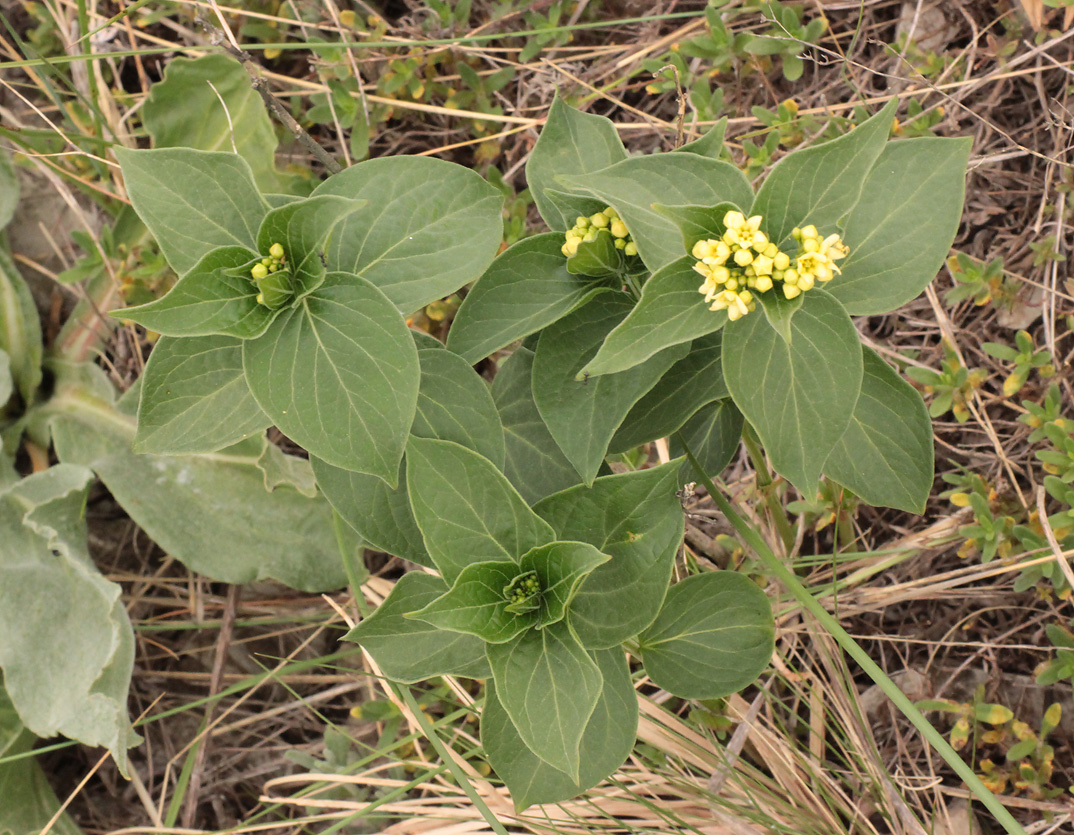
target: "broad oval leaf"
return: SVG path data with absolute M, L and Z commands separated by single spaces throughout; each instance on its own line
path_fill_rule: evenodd
M 10 800 L 0 808 L 0 831 L 12 835 L 35 835 L 46 830 L 54 835 L 83 835 L 82 831 L 66 813 L 37 757 L 32 752 L 38 739 L 19 718 L 7 694 L 0 687 L 0 748 L 6 761 L 0 765 L 0 796 Z
M 486 651 L 495 681 L 497 696 L 526 747 L 547 764 L 563 772 L 576 783 L 580 782 L 580 741 L 600 698 L 603 681 L 600 669 L 574 636 L 565 620 L 544 628 L 526 631 L 508 643 L 487 645 Z
M 672 366 L 659 381 L 631 410 L 613 438 L 608 449 L 612 452 L 621 452 L 676 432 L 703 406 L 729 394 L 722 372 L 722 333 L 718 331 L 692 341 L 688 354 Z
M 413 436 L 454 441 L 475 450 L 501 467 L 504 459 L 504 436 L 497 412 L 487 385 L 466 362 L 442 348 L 425 348 L 421 340 L 418 352 L 421 375 L 415 419 L 410 431 Z M 357 531 L 370 546 L 429 567 L 433 566 L 412 512 L 406 486 L 405 463 L 400 463 L 399 484 L 394 489 L 375 476 L 344 470 L 313 457 L 312 462 L 318 483 L 340 516 Z
M 730 571 L 719 571 L 689 577 L 671 587 L 657 620 L 638 638 L 646 672 L 656 685 L 677 696 L 690 699 L 717 699 L 731 694 L 752 683 L 769 664 L 774 647 L 774 622 L 769 602 L 763 591 L 747 577 Z
M 560 539 L 583 540 L 613 559 L 595 569 L 585 580 L 571 604 L 569 618 L 572 627 L 586 648 L 614 647 L 638 634 L 654 620 L 666 593 L 677 550 L 683 538 L 684 518 L 677 495 L 679 461 L 651 469 L 600 478 L 589 488 L 580 485 L 547 497 L 534 508 L 553 528 Z
M 176 57 L 166 63 L 163 80 L 152 85 L 141 112 L 142 120 L 156 147 L 188 147 L 208 151 L 234 151 L 247 160 L 256 183 L 263 191 L 280 191 L 286 184 L 275 168 L 276 134 L 261 97 L 251 84 L 250 76 L 236 60 L 224 54 L 213 54 L 194 59 Z
M 864 348 L 864 372 L 861 392 L 849 425 L 824 465 L 824 474 L 851 490 L 869 504 L 893 507 L 913 513 L 923 513 L 934 480 L 932 429 L 930 417 L 920 394 L 871 349 Z
M 142 378 L 134 451 L 164 454 L 213 452 L 261 432 L 272 423 L 256 403 L 246 382 L 242 364 L 242 344 L 240 340 L 225 336 L 205 336 L 192 338 L 161 337 L 154 346 Z
M 857 330 L 839 303 L 822 290 L 815 289 L 805 294 L 806 299 L 791 321 L 789 344 L 757 310 L 725 328 L 723 344 L 724 375 L 735 404 L 757 431 L 776 470 L 791 481 L 807 499 L 815 496 L 823 464 L 845 431 L 861 390 L 862 356 Z
M 234 154 L 200 151 L 187 148 L 137 150 L 115 147 L 114 152 L 121 166 L 128 194 L 138 215 L 150 230 L 172 268 L 181 276 L 194 267 L 204 256 L 217 247 L 232 246 L 255 249 L 257 228 L 269 207 L 255 186 L 249 166 L 243 158 Z
M 970 139 L 925 137 L 888 143 L 865 181 L 862 196 L 847 221 L 843 237 L 851 252 L 840 264 L 842 271 L 824 288 L 842 302 L 852 316 L 886 313 L 915 298 L 934 278 L 948 252 L 958 228 L 964 201 L 966 167 L 972 143 Z
M 447 591 L 447 585 L 439 577 L 413 570 L 399 579 L 388 596 L 372 615 L 364 619 L 343 638 L 360 644 L 374 659 L 385 676 L 394 681 L 407 684 L 442 675 L 456 675 L 468 678 L 488 679 L 490 672 L 484 649 L 484 642 L 474 636 L 441 629 L 419 620 L 404 616 L 408 613 L 420 609 Z
M 0 633 L 0 661 L 5 687 L 23 723 L 40 737 L 62 734 L 91 746 L 108 747 L 123 774 L 127 773 L 127 748 L 139 741 L 132 731 L 126 705 L 134 658 L 134 635 L 120 597 L 122 589 L 102 576 L 89 556 L 83 510 L 93 475 L 88 468 L 61 463 L 19 481 L 0 496 Z
M 516 812 L 521 812 L 531 805 L 553 803 L 569 799 L 596 785 L 619 768 L 631 753 L 637 736 L 638 720 L 638 704 L 625 654 L 619 647 L 591 653 L 602 675 L 602 687 L 598 701 L 581 737 L 579 779 L 574 781 L 563 772 L 547 764 L 529 750 L 497 697 L 495 683 L 491 681 L 486 685 L 485 705 L 481 720 L 481 741 L 491 765 L 510 791 Z
M 653 208 L 653 204 L 676 205 L 714 205 L 726 202 L 744 206 L 753 203 L 753 192 L 744 174 L 732 164 L 694 154 L 669 153 L 630 158 L 591 175 L 577 178 L 561 173 L 556 180 L 566 188 L 599 197 L 617 210 L 637 245 L 640 256 L 649 270 L 653 273 L 685 255 L 682 236 L 676 223 Z
M 557 92 L 537 142 L 531 152 L 526 165 L 526 178 L 532 195 L 542 217 L 551 230 L 562 232 L 573 226 L 577 214 L 589 214 L 587 202 L 583 200 L 580 204 L 561 207 L 552 201 L 546 193 L 550 189 L 557 189 L 558 176 L 580 177 L 608 167 L 627 158 L 627 153 L 613 123 L 605 117 L 581 112 L 565 104 Z
M 368 205 L 347 217 L 337 228 L 325 251 L 328 269 L 358 274 L 379 288 L 401 312 L 408 313 L 448 295 L 485 272 L 499 248 L 502 237 L 502 194 L 476 173 L 453 163 L 426 157 L 401 156 L 367 160 L 327 179 L 313 193 L 369 200 Z
M 481 455 L 453 442 L 412 437 L 407 448 L 407 484 L 413 512 L 429 553 L 447 582 L 452 584 L 466 566 L 477 562 L 517 560 L 532 548 L 555 540 L 553 530 L 532 511 L 493 463 Z
M 790 236 L 794 227 L 813 223 L 824 235 L 834 232 L 841 221 L 854 207 L 858 200 L 869 172 L 883 149 L 892 125 L 897 99 L 892 99 L 883 109 L 847 134 L 824 143 L 792 152 L 777 163 L 758 191 L 749 214 L 763 216 L 762 228 L 773 242 L 781 244 Z
M 703 280 L 693 268 L 696 259 L 684 257 L 655 273 L 643 286 L 641 298 L 625 319 L 610 332 L 594 358 L 589 362 L 584 371 L 594 376 L 619 372 L 634 367 L 666 348 L 684 343 L 719 330 L 727 323 L 726 311 L 711 311 L 699 289 Z
M 533 351 L 519 347 L 499 369 L 493 383 L 492 394 L 504 428 L 506 453 L 504 473 L 526 502 L 532 505 L 544 497 L 578 483 L 580 476 L 558 447 L 542 418 L 533 399 L 532 384 Z
M 303 299 L 297 307 L 284 311 L 261 338 L 243 342 L 243 361 L 248 383 L 259 404 L 280 430 L 307 449 L 311 454 L 341 468 L 375 475 L 395 487 L 406 440 L 415 414 L 420 374 L 416 349 L 407 327 L 394 307 L 372 283 L 351 274 L 330 273 L 322 285 Z
M 453 321 L 448 337 L 448 348 L 470 362 L 474 363 L 516 340 L 524 338 L 557 320 L 583 304 L 595 295 L 612 288 L 590 278 L 569 274 L 562 251 L 563 234 L 547 233 L 519 241 L 494 260 L 489 268 L 467 295 Z
M 256 253 L 244 247 L 230 246 L 215 249 L 207 254 L 162 298 L 139 306 L 114 311 L 113 315 L 136 322 L 152 331 L 173 337 L 191 337 L 217 334 L 247 339 L 263 335 L 277 313 L 257 302 L 258 289 L 249 276 L 237 274 L 241 270 L 246 272 L 256 257 Z
M 614 434 L 633 406 L 687 350 L 687 346 L 674 346 L 659 352 L 643 363 L 620 373 L 580 380 L 582 369 L 596 353 L 604 338 L 632 309 L 632 301 L 623 293 L 606 293 L 545 329 L 539 340 L 533 367 L 533 395 L 540 414 L 557 444 L 585 482 L 591 484 L 598 473 Z

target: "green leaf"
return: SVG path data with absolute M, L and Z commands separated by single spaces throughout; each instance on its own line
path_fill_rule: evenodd
M 6 149 L 0 149 L 0 230 L 7 226 L 13 217 L 19 200 L 19 183 L 16 173 Z
M 60 814 L 61 804 L 47 778 L 38 758 L 29 754 L 38 738 L 30 732 L 19 718 L 6 693 L 0 687 L 0 761 L 0 797 L 4 798 L 4 803 L 0 805 L 0 833 L 7 835 L 37 835 L 46 830 L 54 835 L 82 835 L 81 831 L 66 812 Z
M 729 394 L 722 372 L 722 333 L 718 331 L 694 340 L 687 355 L 672 366 L 659 381 L 631 410 L 611 441 L 608 449 L 612 452 L 623 452 L 645 443 L 671 435 L 702 407 Z
M 324 250 L 333 236 L 347 217 L 369 204 L 367 200 L 354 200 L 331 195 L 323 195 L 296 202 L 271 210 L 262 221 L 257 235 L 258 252 L 267 256 L 272 245 L 279 242 L 284 247 L 291 284 L 297 298 L 301 298 L 320 285 L 325 275 Z
M 452 163 L 426 157 L 399 156 L 368 160 L 351 167 L 323 182 L 313 193 L 369 200 L 364 208 L 350 215 L 337 229 L 325 250 L 328 269 L 358 274 L 379 288 L 402 313 L 409 313 L 433 301 L 444 298 L 468 282 L 476 280 L 492 262 L 502 240 L 502 194 L 473 171 Z
M 948 253 L 960 221 L 965 193 L 965 172 L 971 145 L 970 138 L 937 138 L 927 137 L 889 142 L 866 179 L 861 198 L 848 219 L 843 237 L 851 252 L 839 265 L 843 271 L 824 288 L 841 301 L 851 315 L 871 315 L 889 312 L 916 297 L 936 275 Z
M 533 395 L 540 414 L 557 444 L 585 482 L 591 485 L 603 461 L 612 437 L 631 409 L 674 363 L 687 352 L 686 346 L 676 346 L 660 352 L 640 365 L 623 372 L 579 380 L 582 369 L 595 354 L 604 338 L 626 315 L 632 306 L 628 296 L 620 293 L 602 295 L 545 329 L 539 340 L 533 367 Z
M 649 271 L 655 272 L 683 256 L 682 236 L 676 224 L 653 208 L 653 204 L 678 205 L 714 205 L 725 202 L 748 206 L 753 200 L 753 194 L 746 176 L 733 165 L 694 154 L 669 153 L 630 158 L 584 178 L 561 174 L 556 181 L 573 191 L 591 194 L 605 201 L 617 210 L 637 245 L 640 255 Z
M 257 301 L 258 289 L 248 273 L 257 253 L 242 247 L 220 247 L 208 253 L 161 298 L 139 306 L 117 310 L 113 315 L 136 322 L 149 330 L 173 337 L 206 336 L 216 334 L 248 339 L 261 336 L 277 314 Z
M 807 499 L 815 496 L 822 467 L 848 425 L 861 389 L 862 357 L 858 333 L 841 305 L 822 290 L 814 289 L 805 294 L 806 300 L 790 322 L 791 338 L 789 343 L 771 327 L 765 317 L 756 313 L 744 317 L 725 329 L 723 345 L 724 375 L 735 403 L 757 431 L 776 470 L 791 481 Z
M 792 338 L 791 323 L 793 317 L 805 301 L 804 295 L 800 295 L 790 300 L 781 292 L 772 291 L 758 294 L 757 298 L 760 302 L 760 307 L 772 328 L 778 332 L 785 342 L 790 343 Z
M 727 117 L 723 117 L 718 121 L 703 135 L 699 138 L 674 149 L 674 153 L 690 153 L 718 160 L 723 150 L 725 133 L 728 121 Z
M 466 361 L 442 348 L 430 349 L 419 346 L 418 354 L 421 370 L 421 377 L 416 414 L 410 433 L 418 437 L 453 441 L 477 452 L 492 462 L 498 469 L 502 469 L 505 458 L 504 433 L 494 401 L 488 385 Z
M 720 473 L 730 462 L 739 448 L 744 420 L 742 414 L 730 398 L 725 398 L 698 412 L 685 423 L 680 432 L 706 474 L 713 477 Z M 680 470 L 679 483 L 684 484 L 696 481 L 697 476 L 691 463 L 687 461 Z M 677 435 L 672 437 L 670 448 L 671 455 L 678 456 L 686 453 Z
M 483 562 L 467 565 L 459 574 L 451 588 L 422 608 L 405 614 L 409 618 L 416 618 L 444 630 L 472 635 L 487 643 L 504 643 L 536 625 L 539 613 L 535 611 L 516 613 L 509 611 L 505 590 L 522 572 L 517 561 Z
M 858 200 L 869 172 L 883 149 L 891 128 L 897 100 L 893 98 L 882 110 L 844 136 L 790 153 L 775 166 L 759 190 L 749 214 L 763 216 L 762 228 L 773 242 L 781 245 L 790 236 L 794 227 L 812 224 L 824 235 L 832 233 Z
M 534 353 L 526 348 L 518 348 L 499 369 L 492 385 L 492 395 L 498 409 L 505 434 L 506 456 L 504 473 L 526 502 L 532 505 L 544 497 L 578 483 L 580 479 L 576 471 L 559 448 L 541 417 L 533 398 L 531 381 Z
M 864 348 L 864 372 L 861 391 L 849 425 L 824 465 L 824 473 L 856 494 L 870 504 L 888 506 L 914 513 L 923 513 L 934 480 L 932 428 L 928 412 L 919 393 L 892 369 L 872 349 Z
M 553 203 L 546 193 L 550 188 L 555 188 L 559 176 L 580 177 L 608 167 L 626 158 L 627 154 L 613 123 L 605 117 L 583 113 L 564 103 L 557 92 L 538 140 L 530 154 L 526 167 L 526 178 L 539 211 L 549 228 L 561 233 L 572 227 L 578 214 L 590 214 L 583 203 L 573 212 L 570 207 L 560 207 Z
M 448 348 L 473 364 L 516 340 L 523 338 L 550 324 L 583 304 L 595 295 L 609 289 L 608 285 L 569 273 L 561 249 L 564 239 L 560 233 L 546 233 L 519 241 L 494 260 L 486 272 L 470 291 L 457 312 L 448 335 Z
M 532 511 L 493 463 L 479 454 L 452 442 L 413 437 L 407 447 L 407 482 L 413 512 L 429 553 L 447 582 L 453 583 L 463 569 L 472 563 L 509 560 L 516 561 L 531 548 L 555 540 L 552 529 Z
M 484 642 L 473 636 L 440 629 L 420 620 L 405 617 L 406 613 L 420 609 L 445 592 L 448 586 L 440 578 L 420 572 L 409 572 L 399 579 L 389 595 L 372 615 L 362 621 L 343 638 L 359 644 L 374 658 L 384 675 L 393 681 L 411 683 L 442 675 L 451 675 L 483 679 L 491 675 L 484 653 Z
M 594 240 L 581 242 L 575 253 L 567 259 L 567 269 L 572 275 L 587 276 L 594 278 L 614 278 L 625 273 L 626 259 L 615 247 L 613 235 L 607 230 L 600 230 Z
M 0 348 L 6 352 L 10 360 L 12 378 L 25 404 L 31 403 L 42 379 L 42 337 L 38 312 L 29 289 L 16 267 L 5 246 L 0 241 Z M 0 407 L 5 402 L 0 398 Z
M 685 252 L 691 252 L 697 241 L 721 238 L 727 230 L 723 220 L 729 210 L 741 211 L 741 207 L 729 202 L 725 202 L 712 206 L 671 206 L 655 203 L 652 209 L 673 221 L 680 231 Z
M 581 737 L 594 711 L 602 690 L 602 676 L 599 667 L 573 636 L 566 621 L 561 621 L 546 628 L 529 630 L 508 643 L 487 645 L 486 650 L 496 685 L 497 696 L 526 747 L 547 764 L 563 772 L 576 783 L 580 782 L 580 749 Z
M 417 353 L 407 327 L 392 304 L 371 283 L 355 275 L 330 272 L 321 286 L 301 300 L 298 306 L 283 312 L 262 337 L 243 343 L 243 365 L 254 398 L 279 429 L 318 458 L 341 468 L 376 475 L 395 487 L 408 432 L 415 413 L 419 381 Z
M 242 584 L 270 577 L 304 591 L 323 591 L 347 584 L 334 533 L 331 507 L 322 498 L 311 499 L 284 485 L 268 493 L 260 461 L 266 440 L 258 437 L 219 452 L 202 455 L 139 455 L 130 450 L 135 431 L 132 399 L 124 400 L 121 411 L 86 388 L 65 371 L 49 404 L 59 413 L 52 421 L 53 437 L 60 460 L 93 468 L 130 517 L 165 551 L 190 568 L 216 581 Z
M 181 275 L 194 268 L 203 257 L 218 247 L 240 247 L 254 250 L 257 228 L 269 208 L 254 184 L 251 171 L 244 159 L 233 154 L 198 151 L 187 148 L 135 150 L 115 147 L 115 154 L 122 167 L 125 184 L 133 206 L 156 240 L 171 267 Z
M 575 782 L 563 772 L 545 763 L 529 750 L 497 697 L 495 683 L 487 682 L 485 704 L 481 721 L 481 741 L 491 764 L 510 792 L 517 813 L 532 805 L 553 803 L 569 799 L 598 784 L 622 765 L 633 750 L 638 728 L 638 707 L 625 654 L 617 647 L 592 653 L 603 679 L 598 701 L 581 737 L 579 779 Z
M 142 120 L 156 147 L 188 147 L 206 151 L 235 151 L 245 159 L 257 184 L 264 191 L 286 190 L 285 179 L 275 171 L 276 134 L 260 96 L 253 88 L 249 74 L 233 59 L 221 53 L 192 60 L 178 57 L 167 62 L 163 81 L 153 84 L 141 112 Z
M 711 312 L 699 290 L 703 280 L 693 269 L 695 259 L 686 256 L 657 272 L 643 286 L 640 300 L 627 316 L 608 336 L 594 358 L 583 370 L 593 376 L 611 374 L 635 367 L 666 348 L 684 343 L 719 330 L 727 323 L 726 311 Z
M 133 446 L 135 451 L 163 454 L 213 452 L 260 433 L 271 424 L 250 393 L 242 368 L 242 342 L 229 336 L 205 336 L 193 338 L 161 338 L 155 344 L 144 373 L 138 411 L 138 427 Z
M 656 685 L 681 698 L 714 699 L 729 695 L 752 683 L 768 665 L 774 648 L 774 622 L 769 602 L 763 591 L 747 577 L 730 571 L 719 571 L 689 577 L 671 588 L 657 619 L 639 638 L 643 663 L 647 673 Z
M 84 506 L 93 473 L 82 467 L 61 464 L 21 480 L 0 496 L 0 635 L 0 666 L 10 699 L 26 727 L 42 738 L 63 734 L 88 745 L 108 747 L 121 772 L 127 774 L 126 749 L 139 740 L 132 731 L 126 705 L 134 657 L 134 638 L 118 585 L 105 579 L 91 560 L 87 548 Z
M 504 459 L 504 435 L 488 387 L 466 362 L 442 348 L 419 348 L 418 355 L 421 371 L 417 408 L 410 434 L 420 437 L 454 441 L 478 452 L 500 467 Z M 378 477 L 336 468 L 314 457 L 312 461 L 318 482 L 337 512 L 373 547 L 427 566 L 433 566 L 412 513 L 406 485 L 405 465 L 401 462 L 398 486 L 393 489 Z
M 595 569 L 609 561 L 611 557 L 590 544 L 580 541 L 568 542 L 560 541 L 536 547 L 521 557 L 520 566 L 522 573 L 535 572 L 541 588 L 541 601 L 538 613 L 537 628 L 543 628 L 563 620 L 582 583 Z
M 590 489 L 581 485 L 549 496 L 534 507 L 537 513 L 551 525 L 560 539 L 584 541 L 613 558 L 589 574 L 570 607 L 570 624 L 587 648 L 613 647 L 640 633 L 656 616 L 668 587 L 675 556 L 683 536 L 684 518 L 677 495 L 679 461 L 651 469 L 599 478 Z

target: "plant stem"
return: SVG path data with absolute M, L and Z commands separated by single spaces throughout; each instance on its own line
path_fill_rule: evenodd
M 758 487 L 765 496 L 765 503 L 782 540 L 785 548 L 789 550 L 793 545 L 795 538 L 794 532 L 785 510 L 775 494 L 772 477 L 769 471 L 755 431 L 747 421 L 743 426 L 742 439 L 755 470 Z
M 804 609 L 808 611 L 856 662 L 915 727 L 991 813 L 1009 835 L 1026 835 L 1025 831 L 985 785 L 913 703 L 840 625 L 837 619 L 818 603 L 810 592 L 767 546 L 755 530 L 736 512 L 720 490 L 704 471 L 685 439 L 679 432 L 679 440 L 697 474 L 717 506 L 741 536 Z

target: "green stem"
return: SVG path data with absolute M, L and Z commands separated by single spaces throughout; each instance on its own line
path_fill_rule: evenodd
M 1025 831 L 1008 811 L 910 700 L 825 608 L 821 606 L 809 591 L 766 545 L 763 540 L 737 512 L 705 472 L 680 432 L 679 440 L 697 474 L 717 506 L 743 539 L 794 597 L 828 632 L 842 648 L 865 672 L 915 727 L 991 813 L 1009 835 L 1026 835 Z
M 773 480 L 769 471 L 755 431 L 747 421 L 743 426 L 742 439 L 755 470 L 758 487 L 765 497 L 765 503 L 786 549 L 790 550 L 795 540 L 794 530 L 773 488 Z
M 438 752 L 443 762 L 451 772 L 457 783 L 464 791 L 492 829 L 498 835 L 508 835 L 507 831 L 492 811 L 477 793 L 466 774 L 461 769 L 421 709 L 408 687 L 391 684 L 391 686 L 405 701 L 426 738 L 431 742 Z

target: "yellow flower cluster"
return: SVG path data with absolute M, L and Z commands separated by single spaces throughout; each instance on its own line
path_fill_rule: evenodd
M 259 292 L 256 298 L 257 303 L 273 309 L 280 307 L 290 299 L 292 293 L 289 273 L 284 272 L 286 258 L 283 246 L 279 243 L 273 243 L 269 250 L 269 255 L 254 264 L 250 274 Z
M 615 247 L 620 250 L 627 256 L 637 256 L 637 247 L 630 236 L 625 224 L 613 208 L 609 207 L 588 217 L 578 216 L 574 227 L 566 232 L 564 245 L 560 249 L 565 256 L 570 257 L 576 253 L 581 243 L 596 240 L 598 233 L 604 228 L 612 235 Z
M 270 246 L 269 256 L 262 259 L 251 268 L 251 275 L 255 280 L 264 278 L 271 273 L 276 272 L 283 268 L 285 260 L 285 252 L 281 243 L 275 243 Z
M 745 217 L 742 212 L 731 210 L 722 218 L 726 230 L 721 238 L 698 241 L 690 252 L 697 261 L 693 269 L 706 279 L 699 289 L 712 311 L 727 309 L 729 320 L 735 321 L 756 308 L 755 293 L 765 293 L 780 283 L 785 298 L 791 299 L 812 288 L 816 281 L 827 282 L 839 271 L 833 261 L 845 257 L 848 251 L 837 234 L 821 240 L 815 226 L 794 229 L 793 236 L 799 244 L 799 252 L 794 261 L 760 230 L 761 216 Z

